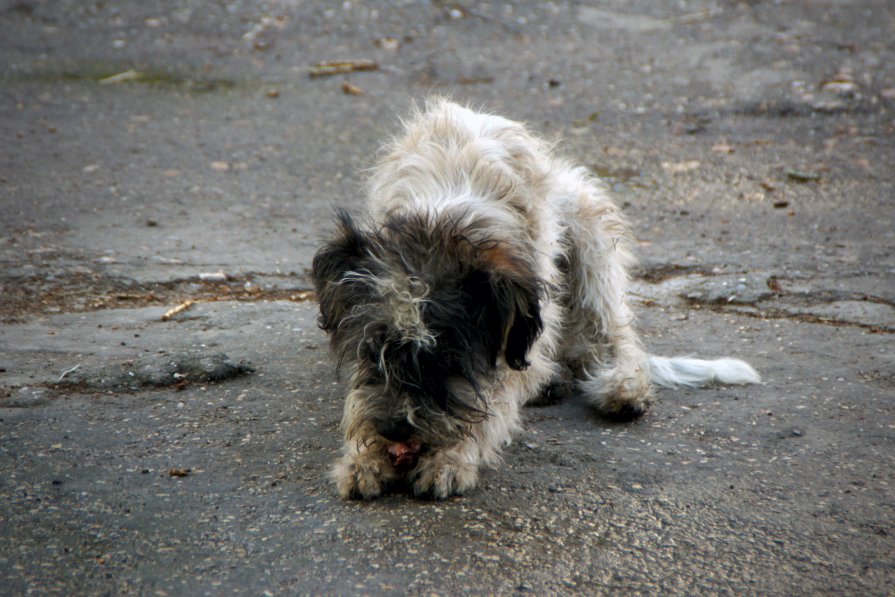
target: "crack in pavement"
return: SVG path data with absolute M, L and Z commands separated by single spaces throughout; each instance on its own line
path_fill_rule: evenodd
M 705 268 L 667 264 L 653 266 L 641 279 L 647 283 L 638 285 L 636 294 L 645 306 L 670 306 L 681 302 L 690 307 L 706 307 L 718 312 L 733 313 L 765 319 L 785 319 L 826 325 L 859 327 L 874 333 L 895 333 L 895 300 L 870 292 L 825 287 L 823 279 L 784 276 L 762 272 L 736 273 L 707 272 Z
M 226 274 L 221 271 L 192 277 L 156 282 L 141 282 L 129 278 L 91 273 L 73 273 L 60 276 L 32 276 L 5 278 L 0 284 L 5 299 L 0 303 L 0 322 L 7 323 L 22 321 L 31 316 L 90 311 L 118 308 L 137 308 L 152 305 L 183 304 L 188 301 L 199 302 L 232 301 L 247 302 L 288 300 L 294 302 L 304 302 L 315 298 L 313 290 L 293 276 L 261 273 Z M 270 278 L 281 278 L 272 282 Z

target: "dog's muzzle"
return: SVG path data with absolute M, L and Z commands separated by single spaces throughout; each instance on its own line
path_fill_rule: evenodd
M 377 432 L 387 440 L 387 453 L 392 464 L 395 468 L 402 469 L 412 468 L 416 463 L 422 448 L 422 442 L 414 434 L 414 427 L 405 420 L 383 423 L 376 426 Z

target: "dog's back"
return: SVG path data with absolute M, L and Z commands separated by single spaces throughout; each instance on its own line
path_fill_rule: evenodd
M 540 140 L 530 135 L 523 125 L 495 115 L 478 113 L 443 99 L 427 102 L 425 110 L 417 112 L 405 125 L 404 134 L 393 142 L 376 170 L 371 182 L 371 207 L 374 214 L 392 213 L 396 210 L 439 210 L 456 207 L 479 210 L 487 207 L 484 203 L 493 202 L 495 207 L 512 208 L 518 216 L 529 211 L 544 194 L 543 183 L 549 169 L 549 160 Z

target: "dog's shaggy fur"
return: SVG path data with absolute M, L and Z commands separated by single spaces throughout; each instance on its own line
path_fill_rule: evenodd
M 320 326 L 329 333 L 335 354 L 351 376 L 342 425 L 345 436 L 344 453 L 332 473 L 341 496 L 372 499 L 393 481 L 406 480 L 417 494 L 443 498 L 473 488 L 481 465 L 496 465 L 500 451 L 519 427 L 520 407 L 558 379 L 565 364 L 575 375 L 578 392 L 606 416 L 635 418 L 647 408 L 653 383 L 664 386 L 759 382 L 758 374 L 744 361 L 654 357 L 646 353 L 634 328 L 634 317 L 625 295 L 632 263 L 629 226 L 598 180 L 553 155 L 552 147 L 519 124 L 494 115 L 480 114 L 445 100 L 433 100 L 407 123 L 403 135 L 391 145 L 373 172 L 367 221 L 360 225 L 344 212 L 339 214 L 338 232 L 318 252 L 313 263 L 313 279 L 320 301 Z

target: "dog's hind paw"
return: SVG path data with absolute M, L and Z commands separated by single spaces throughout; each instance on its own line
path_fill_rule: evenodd
M 344 499 L 354 499 L 361 498 L 367 500 L 375 499 L 381 495 L 386 464 L 374 458 L 369 458 L 362 454 L 346 454 L 336 463 L 330 475 L 336 484 L 339 495 Z
M 476 465 L 462 460 L 458 455 L 442 452 L 438 452 L 433 455 L 422 459 L 414 472 L 413 490 L 416 495 L 432 497 L 436 499 L 444 499 L 453 495 L 460 495 L 473 488 L 477 482 L 478 472 Z
M 648 410 L 652 395 L 652 388 L 648 372 L 645 368 L 633 368 L 627 369 L 613 368 L 579 381 L 580 389 L 601 414 L 612 419 L 622 421 L 634 420 Z

